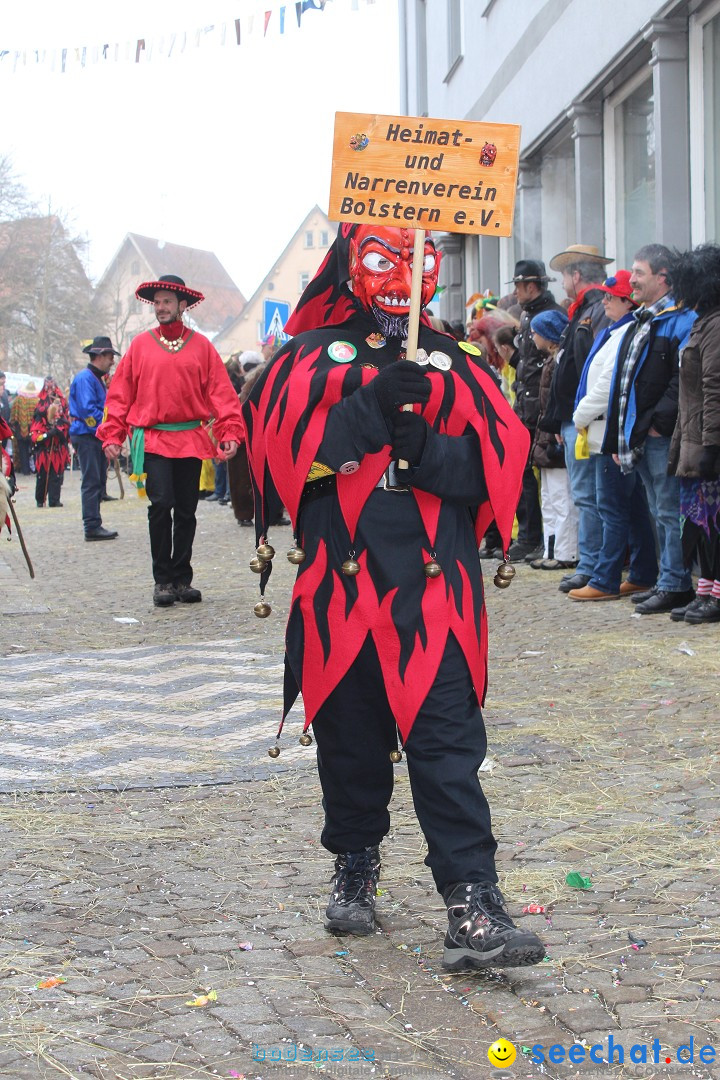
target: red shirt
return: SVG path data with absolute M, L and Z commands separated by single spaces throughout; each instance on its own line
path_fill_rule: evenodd
M 105 417 L 97 432 L 104 446 L 123 443 L 131 428 L 145 427 L 145 452 L 173 458 L 194 457 L 205 459 L 216 457 L 217 452 L 205 425 L 213 418 L 213 436 L 218 443 L 230 441 L 241 442 L 245 434 L 239 401 L 220 356 L 206 337 L 192 330 L 181 351 L 172 352 L 161 344 L 155 332 L 147 331 L 137 336 L 122 359 L 112 379 L 105 404 Z M 155 424 L 185 422 L 193 420 L 203 421 L 203 427 L 180 431 L 153 431 Z

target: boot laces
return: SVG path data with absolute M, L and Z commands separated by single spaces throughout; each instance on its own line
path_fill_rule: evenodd
M 380 868 L 380 864 L 376 853 L 372 851 L 366 851 L 354 854 L 342 854 L 337 857 L 335 866 L 334 885 L 334 899 L 341 904 L 357 904 L 370 905 L 374 901 Z
M 486 932 L 502 932 L 516 928 L 505 908 L 502 894 L 497 886 L 489 882 L 482 882 L 471 885 L 467 890 L 463 923 L 467 926 L 467 932 L 475 934 Z

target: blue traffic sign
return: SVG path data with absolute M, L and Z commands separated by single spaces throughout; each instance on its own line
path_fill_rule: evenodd
M 289 335 L 284 333 L 284 327 L 290 316 L 291 307 L 290 303 L 269 298 L 265 298 L 263 302 L 263 341 L 270 337 L 279 343 L 289 340 Z

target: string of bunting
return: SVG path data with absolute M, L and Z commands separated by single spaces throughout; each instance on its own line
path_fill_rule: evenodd
M 49 49 L 34 48 L 16 49 L 0 47 L 0 73 L 14 73 L 20 69 L 39 67 L 60 73 L 83 69 L 89 66 L 106 63 L 145 63 L 160 59 L 171 59 L 185 53 L 188 49 L 212 46 L 221 48 L 241 46 L 249 39 L 296 32 L 302 29 L 304 16 L 312 11 L 323 12 L 334 0 L 293 0 L 285 3 L 280 0 L 259 0 L 256 12 L 243 14 L 233 20 L 213 24 L 187 31 L 178 31 L 155 38 L 143 37 L 130 41 Z M 351 11 L 358 11 L 361 3 L 366 6 L 373 5 L 377 0 L 349 0 Z

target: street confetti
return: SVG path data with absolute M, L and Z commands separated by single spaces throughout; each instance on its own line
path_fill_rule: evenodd
M 211 989 L 207 994 L 201 995 L 192 1000 L 186 1001 L 184 1005 L 191 1007 L 203 1007 L 212 1002 L 217 1001 L 218 997 L 217 992 Z
M 250 942 L 241 942 L 238 946 L 240 950 L 245 951 L 251 951 L 253 948 L 253 944 Z
M 113 621 L 117 623 L 124 624 L 135 624 L 139 623 L 139 620 L 131 617 L 114 617 Z
M 592 889 L 592 882 L 590 878 L 584 876 L 577 872 L 571 872 L 566 877 L 566 883 L 572 888 L 584 890 L 588 890 Z
M 49 977 L 36 983 L 36 989 L 47 989 L 56 987 L 67 982 L 67 979 L 60 977 Z

